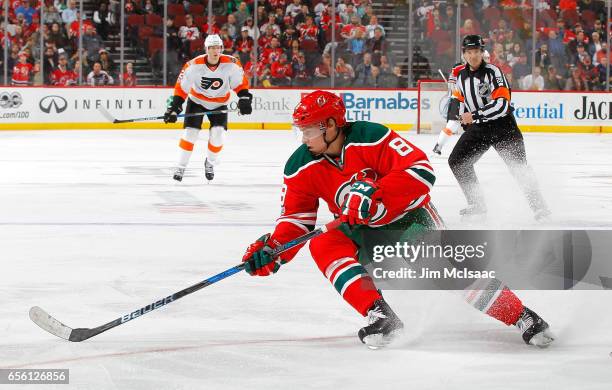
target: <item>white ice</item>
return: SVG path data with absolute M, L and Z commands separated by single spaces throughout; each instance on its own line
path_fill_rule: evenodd
M 516 330 L 486 317 L 446 292 L 392 291 L 385 295 L 406 324 L 406 336 L 391 348 L 375 351 L 367 350 L 355 336 L 364 321 L 339 297 L 304 250 L 272 278 L 254 278 L 241 273 L 83 343 L 70 343 L 44 332 L 28 319 L 28 309 L 37 304 L 71 327 L 95 327 L 239 263 L 245 246 L 271 229 L 278 214 L 283 163 L 296 146 L 289 132 L 255 131 L 231 131 L 214 182 L 203 183 L 203 140 L 199 143 L 183 183 L 171 182 L 171 169 L 178 152 L 179 131 L 21 131 L 0 133 L 0 368 L 70 368 L 70 385 L 57 385 L 57 389 L 299 389 L 303 388 L 338 389 L 609 389 L 612 382 L 612 316 L 609 291 L 518 292 L 519 296 L 551 324 L 559 339 L 547 351 L 525 346 Z M 525 134 L 527 152 L 553 213 L 552 227 L 612 228 L 612 135 L 574 134 Z M 537 228 L 516 183 L 492 150 L 476 165 L 492 212 L 486 226 L 494 228 Z M 438 177 L 433 193 L 434 203 L 450 227 L 460 228 L 458 213 L 465 201 L 444 159 L 432 159 Z M 428 152 L 434 145 L 434 135 L 403 134 Z M 321 212 L 319 222 L 330 220 L 327 211 Z

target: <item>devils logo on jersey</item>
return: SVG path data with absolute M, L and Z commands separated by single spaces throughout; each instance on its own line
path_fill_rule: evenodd
M 220 78 L 214 78 L 202 77 L 201 80 L 201 85 L 202 89 L 206 89 L 217 90 L 223 85 L 223 80 Z
M 335 194 L 335 201 L 337 206 L 341 208 L 344 203 L 349 192 L 354 182 L 368 178 L 374 181 L 376 181 L 378 175 L 377 175 L 375 171 L 369 168 L 366 168 L 353 175 L 350 180 L 346 181 L 339 186 Z M 387 211 L 383 204 L 379 202 L 379 206 L 371 217 L 370 222 L 375 223 L 386 215 Z

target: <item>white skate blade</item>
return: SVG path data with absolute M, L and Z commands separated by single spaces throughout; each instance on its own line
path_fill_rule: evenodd
M 370 349 L 374 350 L 382 348 L 390 344 L 400 336 L 403 332 L 403 328 L 399 329 L 396 329 L 389 334 L 385 336 L 381 334 L 374 334 L 364 337 L 363 341 L 366 346 Z
M 534 335 L 529 341 L 529 344 L 533 345 L 539 348 L 546 348 L 550 346 L 555 339 L 555 337 L 553 333 L 548 329 L 544 330 L 544 331 Z

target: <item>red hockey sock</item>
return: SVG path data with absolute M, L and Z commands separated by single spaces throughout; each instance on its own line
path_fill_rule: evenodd
M 366 317 L 367 311 L 373 306 L 374 302 L 382 297 L 381 295 L 375 287 L 372 279 L 368 276 L 362 278 L 356 283 L 354 283 L 347 288 L 343 296 L 344 299 L 361 314 Z
M 506 286 L 504 288 L 486 312 L 486 314 L 503 322 L 507 325 L 511 325 L 515 324 L 523 310 L 523 305 L 520 299 L 510 290 Z
M 360 313 L 365 316 L 368 310 L 376 300 L 382 298 L 364 267 L 353 258 L 344 258 L 335 261 L 330 264 L 325 271 L 325 275 L 330 281 L 334 287 L 346 301 Z

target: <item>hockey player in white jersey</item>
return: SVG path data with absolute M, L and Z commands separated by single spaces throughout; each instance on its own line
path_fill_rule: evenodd
M 219 113 L 207 114 L 210 124 L 209 136 L 205 164 L 205 177 L 209 180 L 214 179 L 214 166 L 219 163 L 219 155 L 223 147 L 225 135 L 227 128 L 227 104 L 230 99 L 230 90 L 234 90 L 239 98 L 238 107 L 240 115 L 247 115 L 252 113 L 252 95 L 248 90 L 249 84 L 239 60 L 231 56 L 222 54 L 223 50 L 223 42 L 217 34 L 211 34 L 205 40 L 205 46 L 206 54 L 198 56 L 185 64 L 175 84 L 174 94 L 169 100 L 167 109 L 164 115 L 164 123 L 176 123 L 178 114 L 182 112 L 183 103 L 187 101 L 185 112 L 186 116 L 183 127 L 185 131 L 179 143 L 180 151 L 179 161 L 173 176 L 174 180 L 181 181 L 201 129 L 204 115 L 190 116 L 188 115 L 211 111 L 222 111 Z

